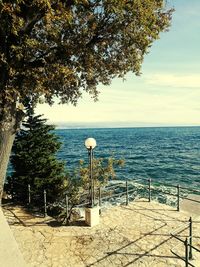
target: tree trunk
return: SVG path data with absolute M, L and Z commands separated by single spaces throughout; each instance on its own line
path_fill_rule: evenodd
M 13 120 L 10 122 L 4 123 L 4 126 L 0 128 L 0 206 L 1 204 L 2 196 L 6 173 L 8 165 L 10 155 L 13 143 L 15 136 L 15 130 L 14 132 L 15 124 L 15 120 Z

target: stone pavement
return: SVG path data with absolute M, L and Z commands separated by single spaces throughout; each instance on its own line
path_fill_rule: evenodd
M 19 207 L 15 207 L 3 210 L 5 214 L 27 264 L 32 267 L 93 267 L 131 266 L 140 267 L 180 267 L 185 266 L 184 262 L 172 254 L 170 250 L 172 248 L 183 257 L 184 253 L 184 247 L 182 243 L 171 237 L 170 233 L 176 230 L 179 226 L 183 227 L 188 225 L 189 214 L 186 212 L 178 212 L 169 206 L 152 201 L 150 204 L 145 198 L 131 203 L 127 206 L 116 206 L 103 211 L 100 220 L 100 224 L 92 228 L 85 226 L 83 220 L 69 226 L 60 226 L 53 221 L 52 218 L 34 218 Z M 200 217 L 195 219 L 193 232 L 195 245 L 200 249 Z M 195 260 L 191 261 L 195 267 L 200 267 L 200 256 L 197 252 L 194 255 Z M 180 233 L 181 238 L 185 239 L 188 229 Z

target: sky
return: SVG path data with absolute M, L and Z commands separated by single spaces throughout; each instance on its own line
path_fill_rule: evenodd
M 51 107 L 46 104 L 39 104 L 36 112 L 42 115 L 59 128 L 78 127 L 124 127 L 179 126 L 200 126 L 200 14 L 200 0 L 168 0 L 169 5 L 175 8 L 172 20 L 172 24 L 169 31 L 161 34 L 159 40 L 155 41 L 149 52 L 145 57 L 142 67 L 142 75 L 138 77 L 132 73 L 128 73 L 125 81 L 118 79 L 114 79 L 111 85 L 107 86 L 99 85 L 98 89 L 101 91 L 98 102 L 94 102 L 86 93 L 76 107 L 69 105 L 55 105 Z

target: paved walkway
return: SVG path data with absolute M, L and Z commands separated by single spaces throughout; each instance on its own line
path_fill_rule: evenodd
M 173 247 L 182 257 L 184 254 L 184 247 L 180 242 L 170 236 L 170 232 L 174 231 L 180 226 L 186 225 L 189 218 L 189 214 L 185 212 L 177 212 L 171 207 L 153 201 L 150 203 L 145 200 L 141 200 L 131 203 L 127 206 L 111 207 L 102 213 L 99 225 L 92 228 L 85 226 L 83 221 L 78 222 L 72 226 L 59 226 L 50 218 L 34 218 L 22 210 L 20 207 L 3 210 L 6 216 L 24 257 L 29 266 L 52 267 L 88 267 L 92 266 L 113 267 L 121 266 L 150 267 L 180 267 L 185 266 L 184 262 L 174 256 L 169 250 Z M 194 224 L 194 242 L 200 249 L 200 219 L 196 218 Z M 195 254 L 195 258 L 192 262 L 196 267 L 200 267 L 200 258 Z M 189 230 L 181 233 L 184 239 Z

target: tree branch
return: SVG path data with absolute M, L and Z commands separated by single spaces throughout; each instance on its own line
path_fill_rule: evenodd
M 49 48 L 49 50 L 42 53 L 37 57 L 33 60 L 26 63 L 26 66 L 33 68 L 39 67 L 43 67 L 44 66 L 46 62 L 45 61 L 45 57 L 46 57 L 54 50 L 56 50 L 57 52 L 58 46 L 53 46 Z
M 43 18 L 46 12 L 44 9 L 43 12 L 34 16 L 34 18 L 26 24 L 24 28 L 20 31 L 20 34 L 24 35 L 25 34 L 29 34 L 32 30 L 37 22 Z

